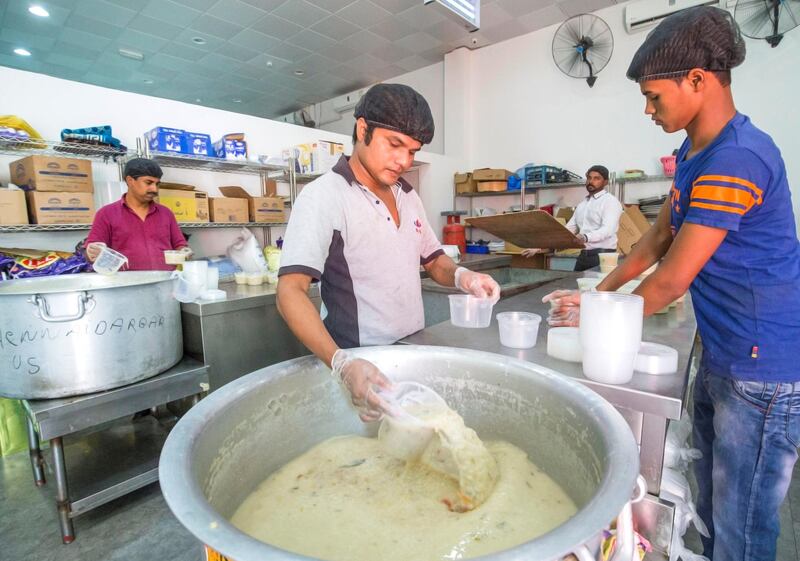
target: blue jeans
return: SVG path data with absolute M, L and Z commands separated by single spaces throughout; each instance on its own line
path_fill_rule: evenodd
M 740 381 L 712 374 L 702 367 L 694 385 L 694 416 L 693 443 L 704 455 L 694 464 L 698 488 L 697 512 L 709 528 L 710 538 L 703 538 L 704 554 L 713 561 L 775 561 L 776 544 L 780 529 L 779 510 L 789 487 L 800 441 L 800 383 Z

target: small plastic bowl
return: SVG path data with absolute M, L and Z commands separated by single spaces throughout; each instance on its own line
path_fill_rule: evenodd
M 603 280 L 603 278 L 591 277 L 581 277 L 576 279 L 578 286 L 579 291 L 583 292 L 586 291 L 590 291 L 596 288 Z
M 186 260 L 186 255 L 184 252 L 177 250 L 164 250 L 164 255 L 165 263 L 169 265 L 178 265 L 184 263 Z
M 496 315 L 499 327 L 500 342 L 504 346 L 512 348 L 525 349 L 535 346 L 537 339 L 539 326 L 541 321 L 541 316 L 532 313 L 522 312 L 503 312 Z
M 491 322 L 492 311 L 494 303 L 491 299 L 485 298 L 477 298 L 471 295 L 465 294 L 458 295 L 449 295 L 451 322 L 454 326 L 469 328 L 484 328 L 489 326 Z
M 95 272 L 106 275 L 114 275 L 123 265 L 127 264 L 128 260 L 124 255 L 106 246 L 104 246 L 93 265 Z
M 242 271 L 238 271 L 234 273 L 234 279 L 236 284 L 243 285 L 247 284 L 247 273 L 246 273 Z
M 261 271 L 257 273 L 246 273 L 246 284 L 251 286 L 255 286 L 262 285 L 264 280 L 264 275 Z

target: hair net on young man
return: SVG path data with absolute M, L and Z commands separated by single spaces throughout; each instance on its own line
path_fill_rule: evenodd
M 395 131 L 407 135 L 423 144 L 430 143 L 434 135 L 434 123 L 430 108 L 424 97 L 411 87 L 400 84 L 377 84 L 368 90 L 356 106 L 354 113 L 356 119 L 363 117 L 370 125 Z
M 123 178 L 130 176 L 135 179 L 145 176 L 154 177 L 160 179 L 163 174 L 162 170 L 158 163 L 152 160 L 144 158 L 135 158 L 128 161 L 125 166 L 123 174 Z
M 696 68 L 712 71 L 727 71 L 739 65 L 744 61 L 746 52 L 745 43 L 738 26 L 729 12 L 718 8 L 707 6 L 701 6 L 683 10 L 668 17 L 649 33 L 645 41 L 637 51 L 627 71 L 627 77 L 637 82 L 681 77 Z

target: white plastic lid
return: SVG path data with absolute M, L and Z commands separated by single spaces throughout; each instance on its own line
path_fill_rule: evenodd
M 678 351 L 671 347 L 665 345 L 649 342 L 642 342 L 635 363 L 635 370 L 639 372 L 656 375 L 676 373 L 678 366 Z
M 219 289 L 205 290 L 199 298 L 206 301 L 213 301 L 222 300 L 226 299 L 226 291 Z

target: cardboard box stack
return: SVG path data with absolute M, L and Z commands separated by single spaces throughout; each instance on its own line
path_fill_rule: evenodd
M 20 190 L 0 189 L 0 225 L 20 225 L 29 223 L 24 192 Z
M 209 222 L 209 202 L 207 193 L 201 191 L 197 191 L 194 186 L 174 183 L 165 183 L 163 181 L 159 190 L 158 202 L 172 210 L 178 222 Z
M 454 173 L 454 183 L 457 194 L 471 193 L 477 191 L 477 184 L 471 172 L 467 172 L 463 173 Z
M 246 192 L 242 187 L 236 186 L 225 186 L 218 188 L 225 197 L 243 199 L 247 201 L 248 209 L 249 221 L 257 223 L 281 223 L 286 222 L 286 218 L 284 200 L 279 197 L 255 197 Z
M 483 168 L 473 170 L 472 177 L 477 184 L 477 192 L 499 191 L 507 191 L 507 178 L 514 174 L 508 170 L 497 168 Z
M 91 161 L 81 159 L 36 155 L 16 160 L 9 165 L 11 182 L 26 191 L 28 217 L 33 224 L 78 224 L 91 223 L 94 217 L 93 182 Z M 5 195 L 9 197 L 19 197 L 19 195 Z

